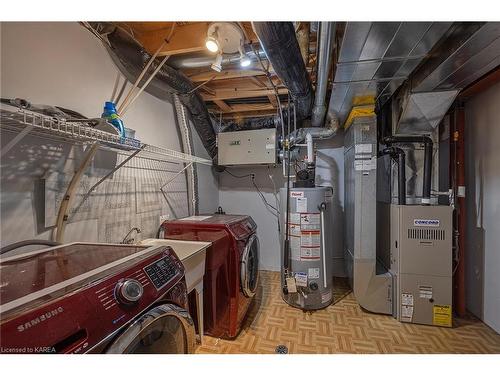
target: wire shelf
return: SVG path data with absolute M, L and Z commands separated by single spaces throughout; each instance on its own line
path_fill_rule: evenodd
M 142 143 L 136 139 L 124 137 L 93 128 L 89 124 L 84 121 L 79 121 L 75 122 L 53 117 L 23 109 L 6 109 L 3 104 L 0 108 L 0 125 L 2 129 L 18 132 L 24 132 L 35 135 L 47 136 L 77 143 L 93 143 L 97 142 L 105 146 L 127 151 L 136 151 L 142 149 L 141 153 L 145 152 L 160 160 L 171 159 L 179 160 L 188 163 L 199 163 L 207 165 L 212 165 L 212 161 L 210 160 L 183 153 L 178 151 Z

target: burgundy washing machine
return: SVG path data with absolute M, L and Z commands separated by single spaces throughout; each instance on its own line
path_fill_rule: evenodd
M 145 246 L 85 243 L 71 243 L 1 259 L 0 310 L 0 348 L 3 353 L 189 353 L 194 351 L 195 339 L 194 324 L 187 311 L 187 294 L 183 266 L 171 247 L 163 246 Z
M 212 242 L 212 244 L 207 250 L 205 266 L 204 287 L 204 316 L 205 334 L 212 336 L 232 339 L 236 337 L 240 331 L 247 312 L 257 289 L 258 283 L 259 244 L 256 233 L 257 225 L 251 217 L 246 215 L 228 215 L 217 214 L 213 215 L 193 216 L 177 220 L 167 221 L 162 224 L 163 233 L 165 238 L 170 239 Z

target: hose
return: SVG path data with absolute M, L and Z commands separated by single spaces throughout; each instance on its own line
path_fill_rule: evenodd
M 1 248 L 0 251 L 0 255 L 2 255 L 16 249 L 27 246 L 34 245 L 42 245 L 50 247 L 55 246 L 61 245 L 61 243 L 53 241 L 40 239 L 33 239 L 31 240 L 25 240 L 10 244 Z

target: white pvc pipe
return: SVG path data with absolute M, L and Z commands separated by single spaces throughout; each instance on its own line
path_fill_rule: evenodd
M 310 163 L 314 163 L 314 157 L 313 140 L 312 135 L 309 133 L 307 133 L 306 136 L 307 154 L 307 162 Z

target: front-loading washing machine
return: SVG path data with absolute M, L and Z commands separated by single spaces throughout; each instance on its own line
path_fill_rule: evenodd
M 82 243 L 72 243 L 1 259 L 0 314 L 0 348 L 3 353 L 188 353 L 194 352 L 195 340 L 194 324 L 187 311 L 187 293 L 183 266 L 171 247 L 165 246 L 146 246 Z
M 204 331 L 206 335 L 231 339 L 236 337 L 241 329 L 244 320 L 257 289 L 258 283 L 259 242 L 256 232 L 257 226 L 252 217 L 245 215 L 230 215 L 217 214 L 211 215 L 193 216 L 181 219 L 163 222 L 162 229 L 164 238 L 169 239 L 212 242 L 211 246 L 207 249 L 205 265 L 204 288 Z

